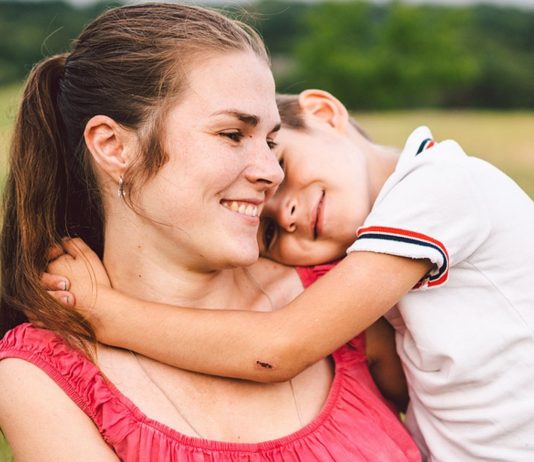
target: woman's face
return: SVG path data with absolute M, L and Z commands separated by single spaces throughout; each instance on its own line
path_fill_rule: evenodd
M 310 265 L 328 262 L 344 255 L 346 249 L 355 239 L 356 231 L 369 213 L 372 205 L 370 193 L 366 159 L 349 137 L 323 122 L 316 121 L 309 124 L 306 130 L 283 128 L 278 135 L 276 152 L 286 177 L 275 194 L 265 206 L 258 236 L 261 255 L 289 265 Z
M 234 52 L 210 56 L 200 61 L 188 72 L 188 85 L 178 103 L 171 109 L 165 122 L 164 143 L 169 159 L 153 179 L 141 188 L 140 206 L 146 217 L 146 240 L 169 262 L 179 262 L 189 268 L 205 271 L 252 264 L 258 256 L 257 232 L 260 214 L 266 201 L 283 178 L 283 173 L 272 149 L 280 121 L 275 101 L 275 88 L 273 78 L 267 64 L 250 52 Z

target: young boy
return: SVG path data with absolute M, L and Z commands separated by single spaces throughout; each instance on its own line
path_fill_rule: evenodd
M 285 380 L 330 353 L 385 313 L 397 331 L 397 348 L 407 376 L 412 401 L 407 423 L 423 445 L 428 446 L 430 460 L 531 461 L 534 456 L 534 246 L 529 236 L 534 235 L 534 203 L 512 180 L 488 163 L 466 155 L 455 141 L 435 142 L 426 126 L 412 132 L 400 156 L 389 149 L 373 144 L 351 122 L 345 107 L 330 94 L 309 89 L 297 97 L 281 99 L 280 109 L 283 123 L 277 153 L 285 172 L 285 181 L 265 208 L 260 234 L 260 252 L 268 257 L 291 265 L 311 265 L 340 258 L 348 247 L 349 256 L 285 308 L 272 313 L 193 311 L 132 301 L 105 287 L 105 277 L 95 302 L 89 290 L 75 294 L 79 305 L 93 308 L 88 312 L 102 341 L 132 349 L 184 368 L 259 381 Z M 141 329 L 147 340 L 157 338 L 158 345 L 139 343 Z M 67 270 L 60 266 L 53 271 L 63 275 Z

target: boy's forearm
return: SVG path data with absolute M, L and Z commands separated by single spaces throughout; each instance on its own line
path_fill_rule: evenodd
M 150 302 L 132 298 L 110 288 L 102 287 L 93 324 L 99 341 L 106 344 L 132 350 L 172 366 L 203 373 L 266 382 L 286 380 L 286 375 L 293 373 L 289 370 L 269 368 L 274 362 L 278 363 L 279 351 L 287 351 L 293 348 L 284 343 L 284 329 L 280 329 L 277 313 L 188 308 Z
M 99 308 L 100 316 L 97 323 L 97 337 L 105 343 L 130 349 L 176 367 L 205 373 L 265 382 L 271 382 L 288 380 L 310 365 L 325 357 L 369 326 L 399 300 L 428 271 L 430 264 L 424 261 L 413 261 L 405 258 L 359 252 L 348 257 L 284 308 L 271 313 L 243 311 L 213 310 L 181 308 L 135 300 L 109 289 L 105 302 L 111 309 Z

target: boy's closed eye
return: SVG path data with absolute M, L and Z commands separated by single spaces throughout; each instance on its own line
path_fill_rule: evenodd
M 258 238 L 260 249 L 260 253 L 265 256 L 268 256 L 278 235 L 278 226 L 275 220 L 271 218 L 266 217 L 262 217 L 260 223 L 258 234 Z

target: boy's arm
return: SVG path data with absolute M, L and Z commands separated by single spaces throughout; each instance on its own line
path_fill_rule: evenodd
M 408 388 L 401 362 L 396 350 L 395 337 L 394 329 L 383 316 L 365 330 L 366 346 L 366 353 L 368 360 L 370 372 L 376 384 L 384 397 L 394 404 L 399 412 L 405 412 L 409 401 Z
M 81 305 L 89 308 L 86 312 L 102 342 L 136 351 L 165 363 L 185 369 L 211 374 L 265 382 L 285 381 L 293 377 L 310 365 L 325 357 L 373 323 L 417 283 L 430 269 L 431 264 L 425 260 L 414 260 L 382 254 L 354 252 L 284 308 L 271 312 L 208 310 L 175 307 L 132 299 L 105 286 L 99 286 L 97 291 L 92 291 L 93 300 Z M 85 266 L 96 257 L 85 244 L 78 242 L 75 249 L 68 248 L 73 264 L 81 260 Z M 60 266 L 53 273 L 69 276 L 69 270 Z M 76 281 L 71 287 L 76 296 Z
M 118 462 L 118 458 L 105 442 L 94 424 L 90 419 L 41 369 L 21 359 L 8 358 L 0 362 L 0 426 L 10 444 L 14 459 L 29 462 L 54 462 L 87 461 Z

